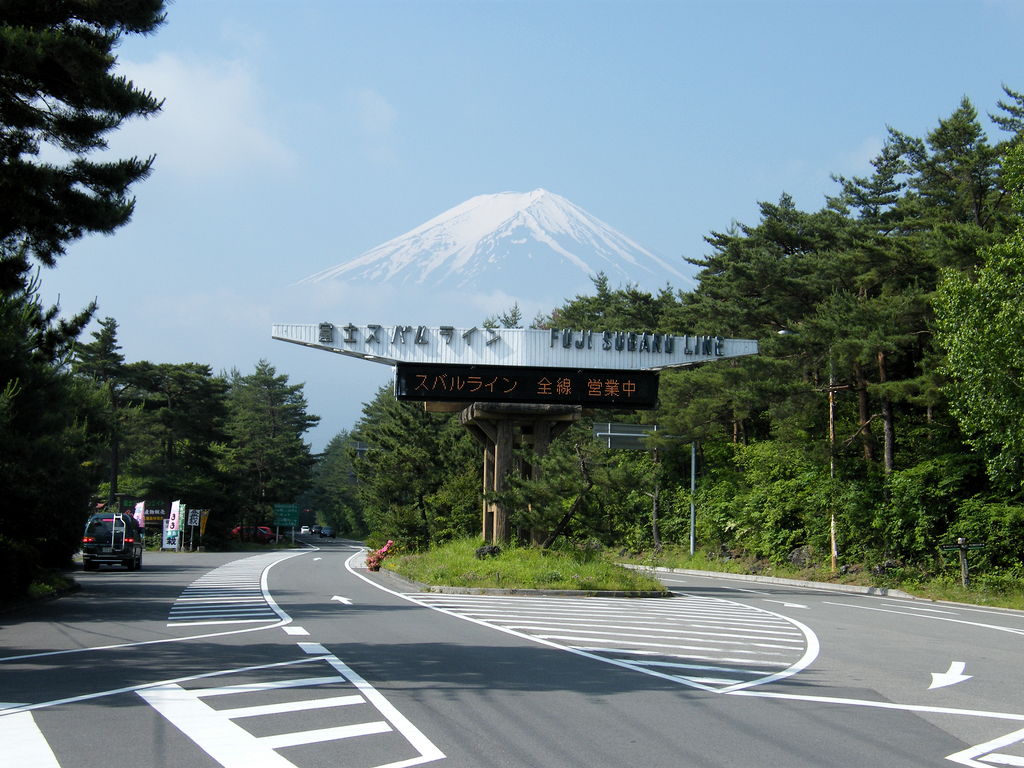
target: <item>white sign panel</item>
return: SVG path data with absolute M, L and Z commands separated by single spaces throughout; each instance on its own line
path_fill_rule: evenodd
M 371 324 L 337 324 L 326 322 L 315 324 L 275 324 L 272 328 L 272 338 L 389 365 L 401 362 L 504 366 L 561 367 L 622 370 L 656 370 L 697 364 L 724 358 L 758 354 L 758 341 L 701 335 L 676 336 L 658 333 L 553 329 L 549 330 L 469 328 Z

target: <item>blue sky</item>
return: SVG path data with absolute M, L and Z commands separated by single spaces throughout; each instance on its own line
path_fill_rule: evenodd
M 167 24 L 152 37 L 126 39 L 119 50 L 120 68 L 140 86 L 167 100 L 162 116 L 126 125 L 110 142 L 113 153 L 157 154 L 153 176 L 133 188 L 138 200 L 134 221 L 111 237 L 91 237 L 72 245 L 57 269 L 43 272 L 43 298 L 70 313 L 97 297 L 100 317 L 115 317 L 128 361 L 198 362 L 249 373 L 261 357 L 304 387 L 311 411 L 324 420 L 308 437 L 317 451 L 338 431 L 350 428 L 378 387 L 390 381 L 390 369 L 270 340 L 270 323 L 335 321 L 472 325 L 509 307 L 507 296 L 397 297 L 379 286 L 339 286 L 329 294 L 293 283 L 407 231 L 473 195 L 544 187 L 570 200 L 670 261 L 707 254 L 703 236 L 737 221 L 756 223 L 758 202 L 790 193 L 801 208 L 816 209 L 835 188 L 830 174 L 865 174 L 889 127 L 922 137 L 968 96 L 984 118 L 1002 97 L 1001 84 L 1024 91 L 1024 2 L 1017 0 L 679 0 L 675 2 L 535 0 L 177 0 L 169 6 Z M 544 286 L 522 303 L 531 310 L 575 293 L 575 287 Z

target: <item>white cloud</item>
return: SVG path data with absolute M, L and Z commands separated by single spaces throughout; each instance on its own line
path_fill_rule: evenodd
M 120 155 L 129 153 L 145 156 L 156 152 L 159 173 L 181 175 L 192 179 L 216 177 L 248 168 L 277 171 L 287 170 L 295 165 L 294 154 L 284 142 L 273 134 L 268 109 L 254 77 L 244 61 L 191 61 L 165 52 L 150 62 L 121 61 L 120 70 L 138 86 L 165 100 L 162 113 L 148 120 L 135 120 L 123 126 L 111 139 L 111 148 Z

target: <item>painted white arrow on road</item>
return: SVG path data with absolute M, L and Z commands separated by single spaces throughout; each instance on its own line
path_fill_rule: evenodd
M 335 595 L 330 599 L 333 601 L 337 601 L 342 603 L 346 605 L 352 605 L 352 600 L 341 596 Z
M 802 604 L 792 603 L 784 601 L 774 600 L 765 600 L 768 602 L 779 603 L 785 607 L 805 609 L 808 609 L 808 606 Z
M 952 661 L 948 671 L 944 673 L 931 673 L 932 681 L 929 690 L 954 684 L 970 679 L 973 676 L 963 674 L 965 669 L 965 662 Z

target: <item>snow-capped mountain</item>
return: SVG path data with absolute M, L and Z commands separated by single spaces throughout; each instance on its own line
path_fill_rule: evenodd
M 368 280 L 399 284 L 474 289 L 499 287 L 510 292 L 535 290 L 540 285 L 571 290 L 581 285 L 590 288 L 589 278 L 604 271 L 612 287 L 631 282 L 654 290 L 668 283 L 680 288 L 692 281 L 675 267 L 563 197 L 540 188 L 527 193 L 508 192 L 476 196 L 452 208 L 407 233 L 386 242 L 350 260 L 307 277 L 301 283 Z

